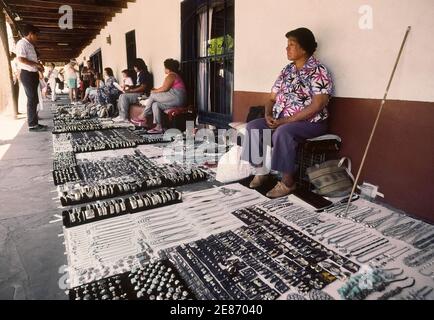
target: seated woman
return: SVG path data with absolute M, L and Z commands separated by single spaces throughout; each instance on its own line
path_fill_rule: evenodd
M 138 98 L 145 94 L 149 96 L 152 85 L 152 75 L 148 71 L 146 63 L 141 59 L 136 59 L 134 65 L 134 69 L 137 73 L 137 81 L 135 86 L 129 87 L 125 87 L 125 93 L 120 95 L 118 103 L 119 115 L 117 118 L 113 119 L 115 121 L 128 121 L 129 111 L 130 105 L 138 102 Z
M 97 93 L 95 101 L 98 104 L 102 105 L 106 105 L 110 104 L 114 105 L 119 97 L 121 92 L 119 91 L 115 85 L 117 81 L 114 76 L 113 70 L 110 68 L 105 68 L 104 70 L 105 84 L 103 87 L 97 89 Z
M 295 181 L 294 181 L 296 149 L 300 141 L 326 134 L 328 113 L 326 107 L 333 92 L 333 82 L 330 74 L 324 65 L 319 62 L 313 55 L 317 48 L 317 44 L 314 35 L 309 29 L 300 28 L 286 33 L 288 41 L 287 57 L 292 62 L 283 69 L 272 89 L 269 101 L 266 106 L 266 113 L 265 118 L 255 120 L 247 124 L 248 142 L 243 145 L 242 159 L 249 161 L 254 166 L 261 166 L 260 160 L 264 163 L 266 159 L 253 159 L 253 154 L 258 155 L 263 143 L 258 132 L 264 133 L 265 130 L 272 130 L 272 141 L 273 149 L 271 163 L 271 170 L 281 172 L 283 179 L 266 195 L 271 198 L 277 198 L 285 196 L 295 191 Z M 268 172 L 264 170 L 258 170 L 255 177 L 249 187 L 258 188 L 268 179 Z
M 179 74 L 180 65 L 179 62 L 173 59 L 166 59 L 164 63 L 166 78 L 163 84 L 160 88 L 152 90 L 149 98 L 141 102 L 145 107 L 143 116 L 153 115 L 155 127 L 154 129 L 148 131 L 148 133 L 162 133 L 163 131 L 161 117 L 161 113 L 162 111 L 176 107 L 184 107 L 186 102 L 186 88 L 184 83 Z

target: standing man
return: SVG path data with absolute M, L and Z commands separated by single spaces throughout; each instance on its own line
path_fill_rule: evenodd
M 39 32 L 40 32 L 38 28 L 32 25 L 25 25 L 23 32 L 24 37 L 16 44 L 16 53 L 18 62 L 18 66 L 21 71 L 20 74 L 20 79 L 23 85 L 27 98 L 27 115 L 29 131 L 34 132 L 47 131 L 47 126 L 38 124 L 37 106 L 39 102 L 38 92 L 39 80 L 39 73 L 44 71 L 43 65 L 39 62 L 35 48 L 37 41 Z

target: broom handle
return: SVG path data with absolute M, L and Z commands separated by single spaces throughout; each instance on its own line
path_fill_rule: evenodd
M 351 204 L 352 198 L 356 190 L 358 182 L 366 160 L 375 132 L 377 128 L 382 111 L 387 99 L 390 88 L 398 65 L 404 48 L 406 42 L 409 34 L 411 30 L 411 26 L 409 26 L 406 32 L 397 58 L 386 90 L 384 97 L 381 103 L 380 108 L 366 148 L 363 156 L 361 164 L 359 168 L 358 173 L 354 182 L 351 194 L 349 198 L 345 212 L 345 216 L 347 215 Z

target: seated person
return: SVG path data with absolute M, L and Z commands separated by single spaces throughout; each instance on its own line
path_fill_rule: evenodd
M 105 68 L 104 71 L 105 81 L 105 85 L 101 88 L 97 89 L 96 103 L 102 105 L 115 104 L 116 101 L 119 97 L 121 92 L 118 89 L 116 85 L 117 85 L 117 81 L 114 76 L 114 74 L 112 68 Z
M 85 95 L 82 101 L 84 103 L 89 102 L 90 100 L 90 95 L 91 91 L 93 91 L 97 90 L 96 83 L 96 82 L 95 78 L 90 78 L 89 82 L 89 86 L 87 87 L 85 91 Z
M 98 96 L 98 90 L 100 90 L 104 88 L 105 87 L 105 83 L 103 78 L 101 74 L 97 72 L 95 74 L 95 84 L 96 88 L 90 91 L 89 94 L 89 99 L 93 102 L 95 102 Z
M 138 102 L 138 98 L 145 94 L 149 96 L 152 83 L 152 77 L 148 70 L 146 63 L 141 59 L 137 59 L 134 64 L 134 69 L 137 73 L 137 82 L 135 86 L 130 87 L 126 86 L 124 91 L 126 92 L 120 95 L 118 103 L 119 116 L 112 120 L 117 121 L 128 121 L 129 111 L 130 105 Z
M 184 107 L 186 103 L 186 87 L 179 73 L 180 65 L 178 61 L 171 59 L 164 60 L 165 74 L 167 75 L 163 84 L 160 88 L 152 90 L 149 98 L 140 103 L 145 106 L 143 117 L 150 115 L 153 115 L 155 128 L 149 131 L 149 133 L 159 133 L 163 132 L 161 117 L 161 113 L 162 111 L 176 107 Z
M 124 90 L 125 92 L 125 88 L 128 87 L 132 87 L 134 84 L 132 78 L 130 74 L 130 70 L 126 69 L 122 71 L 122 78 L 123 76 L 121 87 L 123 92 Z
M 243 146 L 242 159 L 249 161 L 254 166 L 258 167 L 266 163 L 266 159 L 253 159 L 253 155 L 259 155 L 263 144 L 267 142 L 261 140 L 258 131 L 264 133 L 262 137 L 266 137 L 264 130 L 272 130 L 272 139 L 268 143 L 272 143 L 273 149 L 271 163 L 271 170 L 281 172 L 283 179 L 266 195 L 271 198 L 277 198 L 285 196 L 295 191 L 295 181 L 294 181 L 296 150 L 299 142 L 325 134 L 327 130 L 327 124 L 328 112 L 326 108 L 333 91 L 333 82 L 330 74 L 324 65 L 319 62 L 313 55 L 317 48 L 317 44 L 314 35 L 309 29 L 300 28 L 286 33 L 288 41 L 287 52 L 288 60 L 293 61 L 284 68 L 274 85 L 265 112 L 265 118 L 255 120 L 247 124 L 247 138 Z M 267 179 L 268 173 L 263 167 L 257 171 L 255 177 L 250 185 L 251 188 L 259 188 Z

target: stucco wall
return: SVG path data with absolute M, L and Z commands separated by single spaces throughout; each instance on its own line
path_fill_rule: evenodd
M 304 1 L 286 0 L 236 0 L 235 91 L 268 92 L 282 67 L 289 62 L 286 59 L 286 31 L 302 26 L 308 27 L 315 33 L 319 46 L 317 55 L 323 63 L 327 65 L 332 72 L 336 82 L 336 96 L 343 97 L 372 98 L 382 98 L 407 26 L 411 25 L 412 29 L 390 93 L 390 99 L 421 101 L 434 101 L 434 68 L 432 32 L 434 28 L 434 2 L 430 0 L 308 0 Z M 358 11 L 362 5 L 371 5 L 373 16 L 373 29 L 363 30 L 359 28 L 359 21 L 362 16 Z
M 144 59 L 150 70 L 154 75 L 155 85 L 159 86 L 165 78 L 163 62 L 166 58 L 180 59 L 180 0 L 162 0 L 158 1 L 138 0 L 137 2 L 128 4 L 128 8 L 115 16 L 101 32 L 99 36 L 86 48 L 78 58 L 79 63 L 83 62 L 85 56 L 87 58 L 100 48 L 102 52 L 103 67 L 112 67 L 116 76 L 120 78 L 122 70 L 127 67 L 126 43 L 125 34 L 130 31 L 135 30 L 136 34 L 137 56 Z M 106 38 L 111 35 L 111 45 L 107 44 Z

